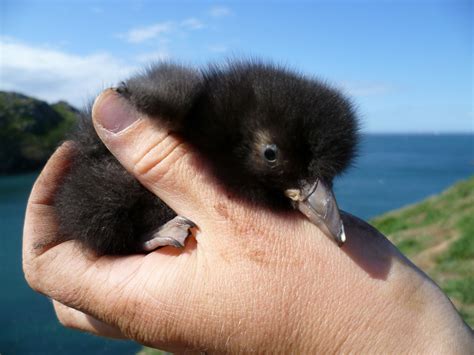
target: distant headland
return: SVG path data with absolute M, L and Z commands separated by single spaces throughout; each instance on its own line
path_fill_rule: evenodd
M 77 119 L 79 111 L 67 102 L 62 101 L 52 104 L 18 93 L 0 91 L 0 175 L 5 175 L 31 172 L 41 169 L 60 142 L 65 139 L 67 132 L 71 130 Z

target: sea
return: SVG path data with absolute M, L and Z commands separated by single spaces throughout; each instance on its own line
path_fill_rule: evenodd
M 411 204 L 442 191 L 454 183 L 474 175 L 474 134 L 433 135 L 398 135 L 376 134 L 363 136 L 361 148 L 356 163 L 342 176 L 335 181 L 335 192 L 340 208 L 365 219 L 369 219 L 385 212 Z M 26 283 L 22 272 L 21 263 L 22 230 L 27 199 L 37 174 L 0 177 L 0 355 L 13 354 L 135 354 L 141 349 L 140 345 L 130 341 L 110 340 L 63 328 L 57 321 L 50 300 L 30 289 Z

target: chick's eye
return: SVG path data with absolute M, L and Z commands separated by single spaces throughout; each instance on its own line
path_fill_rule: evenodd
M 266 146 L 265 147 L 263 153 L 264 158 L 269 162 L 275 162 L 277 159 L 277 147 L 274 145 L 268 145 Z

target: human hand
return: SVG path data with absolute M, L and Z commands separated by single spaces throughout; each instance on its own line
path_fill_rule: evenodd
M 58 183 L 67 167 L 72 145 L 67 143 L 55 153 L 36 182 L 29 200 L 25 222 L 23 256 L 25 276 L 31 287 L 53 299 L 58 318 L 66 326 L 106 336 L 128 338 L 150 346 L 175 351 L 188 349 L 212 352 L 341 352 L 372 353 L 467 352 L 474 348 L 471 331 L 462 321 L 445 295 L 429 279 L 407 260 L 381 235 L 365 223 L 350 215 L 343 215 L 348 241 L 341 249 L 297 212 L 278 215 L 252 206 L 225 191 L 209 174 L 204 162 L 185 144 L 130 107 L 109 89 L 97 99 L 93 113 L 96 128 L 101 139 L 128 171 L 178 213 L 195 221 L 199 228 L 182 251 L 167 247 L 148 254 L 122 257 L 97 257 L 81 247 L 77 241 L 56 242 L 57 227 L 52 200 Z M 112 132 L 105 130 L 104 126 L 113 128 Z

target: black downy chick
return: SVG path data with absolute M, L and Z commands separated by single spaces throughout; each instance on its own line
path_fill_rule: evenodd
M 246 199 L 270 209 L 298 209 L 341 245 L 346 240 L 336 201 L 331 190 L 333 178 L 344 170 L 351 162 L 355 154 L 358 140 L 358 124 L 350 102 L 337 91 L 318 81 L 271 64 L 253 61 L 234 61 L 221 66 L 212 65 L 202 70 L 196 70 L 169 63 L 158 64 L 123 83 L 117 90 L 138 109 L 179 135 L 209 161 L 213 173 L 225 187 Z M 182 247 L 193 223 L 186 218 L 178 216 L 157 197 L 140 185 L 118 162 L 101 142 L 94 130 L 89 113 L 85 115 L 72 139 L 76 142 L 76 151 L 70 170 L 58 192 L 55 201 L 59 218 L 60 232 L 64 239 L 77 239 L 99 254 L 126 254 L 149 251 L 167 245 Z

